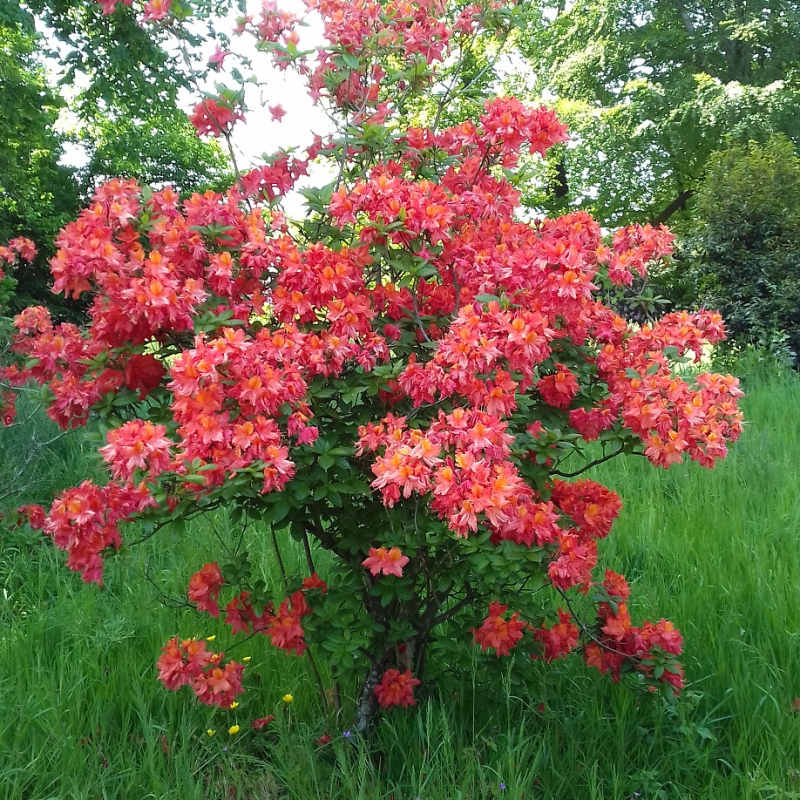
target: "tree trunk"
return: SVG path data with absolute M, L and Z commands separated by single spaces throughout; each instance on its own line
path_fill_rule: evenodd
M 372 727 L 378 708 L 378 701 L 374 691 L 384 672 L 385 660 L 385 655 L 373 660 L 370 671 L 363 682 L 354 718 L 353 727 L 358 733 L 363 734 Z
M 684 210 L 689 200 L 694 195 L 694 190 L 690 189 L 680 192 L 674 200 L 660 212 L 650 219 L 650 223 L 654 226 L 664 223 L 676 212 Z

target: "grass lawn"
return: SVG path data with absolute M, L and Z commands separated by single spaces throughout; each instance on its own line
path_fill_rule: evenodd
M 333 798 L 383 800 L 535 800 L 626 800 L 632 797 L 709 800 L 771 800 L 800 798 L 800 713 L 791 709 L 800 687 L 800 382 L 778 380 L 753 387 L 744 403 L 748 429 L 727 460 L 711 473 L 693 464 L 661 471 L 638 458 L 604 464 L 592 476 L 619 492 L 626 506 L 610 537 L 601 544 L 601 563 L 627 575 L 633 588 L 631 609 L 635 622 L 665 616 L 675 621 L 685 636 L 686 693 L 676 707 L 613 684 L 574 658 L 553 666 L 534 664 L 526 691 L 510 690 L 506 663 L 474 652 L 473 673 L 440 693 L 422 697 L 417 713 L 396 711 L 384 719 L 368 746 L 354 747 L 339 722 L 324 717 L 305 661 L 274 651 L 262 637 L 238 646 L 232 655 L 252 657 L 248 689 L 237 710 L 211 710 L 196 703 L 187 691 L 167 693 L 155 679 L 154 661 L 168 637 L 218 634 L 220 647 L 227 647 L 224 628 L 203 615 L 157 604 L 146 574 L 176 597 L 183 594 L 188 576 L 214 553 L 211 526 L 196 524 L 180 536 L 168 531 L 124 557 L 109 559 L 105 590 L 87 586 L 62 566 L 64 558 L 37 535 L 4 532 L 0 545 L 0 795 L 7 800 L 191 799 L 250 800 Z M 30 483 L 28 495 L 13 502 L 36 501 L 87 476 L 92 447 L 79 435 L 58 440 L 20 475 L 15 473 L 32 435 L 47 439 L 53 432 L 38 418 L 26 426 L 0 432 L 0 493 Z M 267 733 L 253 734 L 249 721 L 273 713 L 278 717 Z M 334 740 L 324 748 L 313 742 L 325 732 Z M 288 692 L 295 698 L 289 709 L 280 698 Z M 238 736 L 226 732 L 234 723 L 242 726 Z

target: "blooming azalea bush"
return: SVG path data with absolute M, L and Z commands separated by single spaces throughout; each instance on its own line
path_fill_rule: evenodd
M 742 431 L 737 379 L 715 374 L 684 377 L 672 368 L 724 338 L 722 320 L 715 312 L 675 313 L 636 329 L 596 299 L 601 285 L 626 284 L 671 250 L 667 229 L 630 225 L 605 242 L 598 224 L 583 212 L 524 223 L 518 212 L 518 159 L 566 140 L 566 131 L 550 110 L 506 98 L 489 99 L 473 120 L 440 129 L 441 110 L 457 93 L 438 90 L 438 65 L 512 26 L 515 10 L 501 3 L 308 0 L 324 22 L 328 44 L 312 59 L 297 48 L 297 19 L 265 3 L 261 16 L 239 21 L 280 64 L 306 75 L 312 96 L 342 123 L 338 132 L 317 140 L 303 158 L 284 152 L 239 177 L 227 193 L 179 196 L 115 179 L 98 189 L 91 206 L 61 232 L 52 266 L 55 292 L 92 298 L 87 329 L 53 322 L 44 308 L 30 308 L 16 318 L 13 349 L 18 361 L 3 368 L 6 416 L 13 415 L 13 387 L 32 380 L 47 388 L 49 414 L 63 429 L 98 422 L 108 432 L 101 452 L 111 476 L 104 487 L 86 481 L 56 497 L 48 513 L 28 510 L 86 581 L 102 585 L 103 565 L 133 522 L 150 537 L 166 524 L 226 508 L 232 521 L 271 541 L 283 582 L 267 586 L 246 551 L 229 560 L 214 552 L 187 580 L 187 596 L 198 612 L 223 621 L 232 636 L 258 634 L 293 656 L 310 655 L 314 674 L 353 686 L 357 729 L 368 727 L 378 706 L 410 706 L 426 673 L 452 642 L 471 641 L 489 656 L 553 660 L 575 653 L 615 681 L 628 674 L 654 689 L 681 690 L 681 634 L 666 620 L 633 624 L 625 578 L 598 566 L 598 548 L 622 508 L 617 493 L 580 475 L 599 461 L 636 453 L 664 469 L 687 458 L 711 468 Z M 205 642 L 175 636 L 158 659 L 159 678 L 169 690 L 189 686 L 202 703 L 228 708 L 246 687 L 249 667 L 208 650 Z M 287 221 L 280 204 L 313 159 L 330 159 L 339 173 L 333 185 L 305 192 L 309 211 L 304 222 Z M 194 113 L 199 134 L 226 136 L 246 111 L 241 93 L 235 103 L 204 99 Z M 398 96 L 432 97 L 428 123 L 408 127 Z M 284 570 L 282 529 L 303 546 L 307 570 L 298 576 Z
M 35 243 L 30 238 L 19 236 L 10 240 L 7 245 L 0 245 L 0 309 L 6 306 L 13 295 L 17 285 L 17 281 L 13 276 L 14 271 L 20 268 L 24 268 L 33 262 L 38 253 Z M 6 340 L 10 326 L 10 320 L 5 316 L 0 316 L 0 333 Z M 0 410 L 7 425 L 12 420 L 5 409 L 0 404 Z

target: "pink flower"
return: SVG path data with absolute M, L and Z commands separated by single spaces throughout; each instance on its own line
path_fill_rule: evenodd
M 397 577 L 402 577 L 402 568 L 411 560 L 406 556 L 404 556 L 398 547 L 393 547 L 389 549 L 381 547 L 379 548 L 370 548 L 368 558 L 361 563 L 366 567 L 369 568 L 373 576 L 381 573 L 385 575 L 394 575 Z
M 237 120 L 244 120 L 243 115 L 236 104 L 231 105 L 216 101 L 210 98 L 206 98 L 196 105 L 189 121 L 195 128 L 199 135 L 211 135 L 215 137 L 227 134 Z
M 268 106 L 271 116 L 274 121 L 281 122 L 283 118 L 287 113 L 281 104 L 274 106 Z
M 219 70 L 222 68 L 224 60 L 227 56 L 231 55 L 231 51 L 222 51 L 218 45 L 208 61 L 209 65 L 213 68 Z
M 111 430 L 107 435 L 108 444 L 99 450 L 106 462 L 111 465 L 112 473 L 116 479 L 131 480 L 136 469 L 145 470 L 152 478 L 169 469 L 171 463 L 170 448 L 172 443 L 166 437 L 166 428 L 162 425 L 154 425 L 150 421 L 132 420 L 117 429 Z
M 164 19 L 169 15 L 170 10 L 171 0 L 149 0 L 144 7 L 144 20 L 154 22 Z
M 413 688 L 421 684 L 419 679 L 415 678 L 409 669 L 402 673 L 396 669 L 389 669 L 383 676 L 379 684 L 375 687 L 374 692 L 381 706 L 385 708 L 396 706 L 405 707 L 415 705 L 415 701 L 413 697 Z

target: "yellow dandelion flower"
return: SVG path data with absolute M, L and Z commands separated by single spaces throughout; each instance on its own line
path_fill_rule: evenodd
M 233 702 L 230 706 L 231 710 L 232 709 L 238 708 L 239 704 L 238 702 Z
M 231 735 L 235 735 L 239 733 L 240 729 L 240 725 L 233 725 L 228 729 L 228 733 Z
M 251 659 L 251 657 L 250 656 L 246 656 L 242 659 L 244 663 L 248 663 Z
M 211 642 L 212 642 L 216 639 L 216 635 L 214 635 L 206 637 L 206 641 Z
M 294 699 L 292 694 L 285 694 L 282 699 L 284 703 L 289 704 L 293 703 L 293 699 Z
M 215 735 L 216 731 L 215 729 L 207 729 L 207 734 L 209 737 L 213 737 Z

